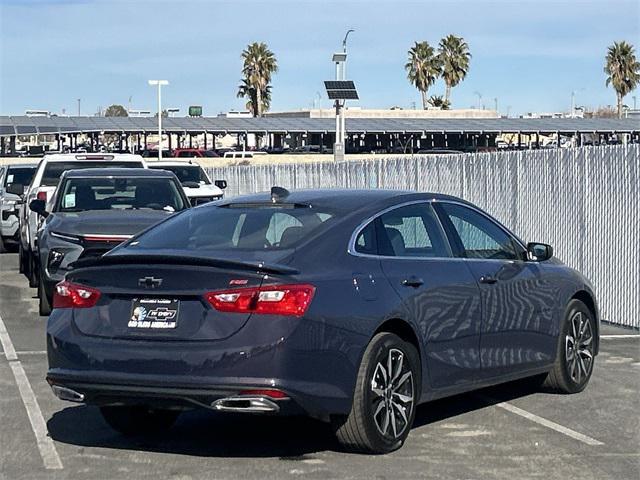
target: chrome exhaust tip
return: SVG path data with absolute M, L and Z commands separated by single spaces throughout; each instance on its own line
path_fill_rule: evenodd
M 218 411 L 229 412 L 252 413 L 275 413 L 279 411 L 279 406 L 274 402 L 264 397 L 254 396 L 235 396 L 216 400 L 211 404 L 212 408 Z
M 83 402 L 85 398 L 85 395 L 68 388 L 56 385 L 51 386 L 53 392 L 58 398 L 62 400 L 74 402 L 79 403 Z

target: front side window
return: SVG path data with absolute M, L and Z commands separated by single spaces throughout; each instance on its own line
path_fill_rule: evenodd
M 183 210 L 186 206 L 175 181 L 170 178 L 131 177 L 133 178 L 71 178 L 66 180 L 60 191 L 56 211 L 63 212 L 75 212 L 91 210 L 136 210 L 140 209 L 161 210 L 172 212 Z
M 442 203 L 442 209 L 458 237 L 462 247 L 462 251 L 460 255 L 468 258 L 489 259 L 502 259 L 513 260 L 519 258 L 515 244 L 512 238 L 498 225 L 487 217 L 472 209 L 458 204 Z

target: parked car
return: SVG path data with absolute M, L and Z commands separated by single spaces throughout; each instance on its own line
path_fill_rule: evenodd
M 468 202 L 452 196 L 384 190 L 303 190 L 291 192 L 275 186 L 270 193 L 238 197 L 196 207 L 156 225 L 96 260 L 77 265 L 57 287 L 47 329 L 48 381 L 59 398 L 98 406 L 108 424 L 126 435 L 170 426 L 181 410 L 199 406 L 222 412 L 304 414 L 333 423 L 339 441 L 349 449 L 379 453 L 397 450 L 408 436 L 418 403 L 529 376 L 560 392 L 573 393 L 586 388 L 598 350 L 599 316 L 593 289 L 582 275 L 554 258 L 551 246 L 539 243 L 526 244 L 489 215 Z
M 100 256 L 137 233 L 177 212 L 189 208 L 190 203 L 177 178 L 171 172 L 146 169 L 101 168 L 73 170 L 63 173 L 57 190 L 51 201 L 51 212 L 47 211 L 45 201 L 36 199 L 31 201 L 29 208 L 46 219 L 38 234 L 39 274 L 38 291 L 40 315 L 50 314 L 55 285 L 62 280 L 69 269 L 69 265 L 79 259 Z
M 30 183 L 36 168 L 36 164 L 10 164 L 12 165 L 0 166 L 0 253 L 5 252 L 8 245 L 17 245 L 19 241 L 19 209 L 24 193 L 24 188 Z
M 201 166 L 190 161 L 181 161 L 161 161 L 149 162 L 148 168 L 166 170 L 175 174 L 181 182 L 183 187 L 193 206 L 212 201 L 217 200 L 223 197 L 223 190 L 227 185 L 226 180 L 216 180 L 213 184 L 207 174 Z
M 27 207 L 33 199 L 38 199 L 50 202 L 63 172 L 73 169 L 115 167 L 138 168 L 144 168 L 145 164 L 141 156 L 128 154 L 74 154 L 63 154 L 45 155 L 39 163 L 29 187 L 25 190 L 24 201 L 20 208 L 20 221 L 19 264 L 20 272 L 25 274 L 31 287 L 36 287 L 39 276 L 38 272 L 36 236 L 42 221 L 38 215 Z
M 263 151 L 228 151 L 224 153 L 223 158 L 242 159 L 251 159 L 257 156 L 268 154 Z
M 172 156 L 176 158 L 216 158 L 220 156 L 215 150 L 209 150 L 190 148 L 182 148 L 180 149 L 175 149 Z
M 141 154 L 143 158 L 159 158 L 159 153 L 157 149 L 146 149 L 148 150 L 143 150 Z M 170 158 L 173 156 L 171 151 L 163 148 L 162 153 L 163 158 Z

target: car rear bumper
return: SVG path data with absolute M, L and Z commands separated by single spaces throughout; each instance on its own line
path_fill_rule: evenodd
M 221 398 L 234 397 L 243 390 L 260 389 L 279 389 L 290 398 L 287 408 L 279 408 L 277 413 L 303 412 L 312 417 L 327 420 L 331 414 L 346 414 L 350 411 L 361 351 L 365 348 L 367 339 L 305 319 L 286 317 L 273 320 L 250 319 L 241 330 L 227 339 L 214 341 L 163 341 L 102 338 L 83 334 L 73 325 L 71 309 L 55 309 L 49 319 L 47 334 L 49 369 L 47 376 L 49 383 L 68 388 L 83 395 L 83 401 L 88 404 L 123 403 L 162 403 L 178 408 L 201 407 L 214 408 L 213 403 Z
M 144 385 L 126 382 L 121 379 L 111 379 L 112 383 L 101 383 L 99 378 L 91 379 L 66 372 L 49 371 L 47 380 L 56 395 L 64 400 L 101 406 L 114 405 L 142 405 L 160 408 L 181 409 L 205 408 L 222 412 L 295 415 L 309 412 L 298 403 L 297 397 L 278 389 L 287 396 L 283 398 L 274 398 L 270 395 L 252 391 L 274 389 L 268 385 L 251 382 L 233 385 L 201 385 L 197 388 L 160 385 Z M 302 398 L 303 406 L 306 399 Z

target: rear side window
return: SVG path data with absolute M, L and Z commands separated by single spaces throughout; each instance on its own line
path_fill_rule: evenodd
M 94 161 L 70 161 L 68 162 L 50 162 L 45 165 L 41 182 L 41 186 L 57 186 L 62 173 L 68 170 L 76 169 L 97 168 L 143 168 L 143 164 L 140 162 L 124 162 L 110 161 L 106 162 Z
M 292 248 L 306 239 L 327 227 L 335 217 L 334 212 L 322 211 L 306 207 L 281 206 L 268 204 L 263 206 L 244 206 L 240 205 L 215 207 L 197 208 L 172 218 L 145 233 L 126 248 L 155 249 L 210 250 L 233 250 L 254 251 L 277 250 Z
M 441 231 L 434 213 L 429 205 L 425 203 L 421 203 L 398 208 L 382 215 L 379 220 L 378 229 L 378 249 L 381 254 L 387 256 L 416 257 L 445 257 L 449 256 Z
M 445 239 L 434 212 L 427 203 L 420 203 L 397 208 L 381 215 L 361 230 L 355 239 L 354 250 L 359 253 L 394 257 L 449 257 L 450 253 Z

